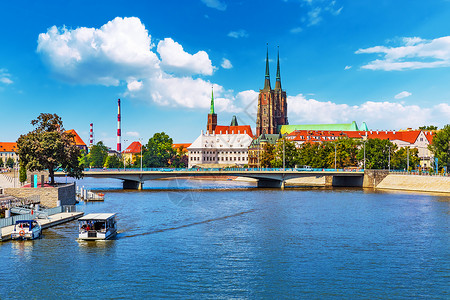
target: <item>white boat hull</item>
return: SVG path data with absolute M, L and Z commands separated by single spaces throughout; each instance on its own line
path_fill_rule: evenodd
M 78 239 L 83 240 L 107 240 L 115 237 L 117 233 L 117 229 L 110 229 L 112 230 L 108 230 L 105 232 L 92 230 L 88 231 L 83 231 L 79 233 L 79 235 Z

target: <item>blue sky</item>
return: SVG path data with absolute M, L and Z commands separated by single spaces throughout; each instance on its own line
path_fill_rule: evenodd
M 90 122 L 94 123 L 95 141 L 101 140 L 115 149 L 117 98 L 122 100 L 122 138 L 131 141 L 140 138 L 147 140 L 156 132 L 165 131 L 177 142 L 192 142 L 206 126 L 211 87 L 214 86 L 219 124 L 227 125 L 236 114 L 240 123 L 254 126 L 258 90 L 263 87 L 265 66 L 266 42 L 269 50 L 271 79 L 275 83 L 277 45 L 280 50 L 282 87 L 288 94 L 288 115 L 290 124 L 366 122 L 370 129 L 403 129 L 432 124 L 441 127 L 450 121 L 450 0 L 351 1 L 347 0 L 276 0 L 269 1 L 182 0 L 176 1 L 44 1 L 0 1 L 0 141 L 16 141 L 20 134 L 33 130 L 29 122 L 43 112 L 56 113 L 62 117 L 66 129 L 75 129 L 87 144 Z

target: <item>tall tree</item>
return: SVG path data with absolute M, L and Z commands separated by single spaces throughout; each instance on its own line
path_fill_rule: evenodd
M 275 146 L 269 143 L 263 145 L 263 149 L 260 153 L 259 162 L 260 160 L 260 166 L 263 168 L 269 168 L 273 167 L 272 164 L 273 159 L 274 161 L 275 156 L 274 152 L 275 150 Z
M 123 167 L 123 163 L 121 159 L 116 155 L 108 155 L 105 162 L 104 167 L 109 168 L 119 168 Z
M 0 157 L 0 168 L 4 166 L 3 158 Z
M 391 159 L 391 168 L 393 169 L 406 170 L 409 162 L 410 169 L 414 168 L 420 164 L 420 159 L 418 156 L 418 152 L 419 152 L 417 148 L 407 149 L 406 147 L 402 147 L 394 153 L 392 158 Z
M 80 150 L 76 147 L 73 134 L 67 133 L 64 130 L 61 118 L 57 114 L 41 113 L 37 119 L 30 121 L 35 128 L 34 130 L 25 135 L 21 135 L 17 141 L 18 153 L 21 163 L 27 170 L 34 171 L 39 171 L 48 169 L 51 180 L 51 184 L 54 184 L 54 172 L 56 168 L 60 168 L 66 172 L 70 177 L 81 178 L 83 169 L 79 164 Z
M 443 166 L 447 166 L 447 168 L 450 168 L 450 124 L 446 124 L 443 129 L 436 132 L 433 138 L 432 144 L 428 146 L 429 149 L 433 154 L 435 158 L 438 158 L 438 165 L 442 167 Z
M 433 125 L 429 125 L 425 126 L 422 126 L 418 128 L 421 130 L 428 130 L 426 131 L 437 130 L 438 128 L 438 127 Z
M 397 146 L 388 140 L 376 139 L 369 139 L 365 144 L 366 169 L 388 169 L 389 163 L 389 156 L 393 159 L 393 154 L 397 148 Z M 359 149 L 357 156 L 357 159 L 363 163 L 364 157 L 364 146 Z
M 169 166 L 169 160 L 174 156 L 176 152 L 172 147 L 173 141 L 166 133 L 162 132 L 160 133 L 155 133 L 152 138 L 150 138 L 145 148 L 145 152 L 143 154 L 143 165 L 146 167 L 164 167 Z
M 99 141 L 99 142 L 91 147 L 90 152 L 87 159 L 86 159 L 89 163 L 89 167 L 99 168 L 103 167 L 106 161 L 108 154 L 108 148 L 104 145 L 102 141 Z
M 283 168 L 283 156 L 284 158 L 286 168 L 293 168 L 298 162 L 298 152 L 296 148 L 295 143 L 292 141 L 287 140 L 284 138 L 278 140 L 275 146 L 274 152 L 274 156 L 271 162 L 272 167 L 277 168 Z
M 10 157 L 6 160 L 6 164 L 5 165 L 10 168 L 13 168 L 15 163 L 14 159 L 11 157 Z

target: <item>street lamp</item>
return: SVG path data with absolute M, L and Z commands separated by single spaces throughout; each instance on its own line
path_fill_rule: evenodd
M 337 170 L 336 165 L 337 167 L 337 161 L 336 163 L 337 159 L 337 143 L 334 144 L 335 148 L 335 153 L 334 166 L 335 168 L 333 169 Z
M 363 141 L 364 155 L 364 171 L 366 168 L 366 154 L 365 145 L 367 141 L 367 139 Z
M 142 152 L 142 147 L 143 149 L 142 140 L 144 139 L 140 138 L 139 138 L 141 151 L 140 160 L 140 169 L 142 173 L 142 159 L 143 161 Z
M 125 161 L 125 152 L 126 148 L 122 153 L 123 161 L 124 171 L 126 170 Z M 124 139 L 124 144 L 125 146 L 127 141 L 128 143 L 128 140 L 126 139 Z
M 285 171 L 285 140 L 283 137 L 283 171 Z

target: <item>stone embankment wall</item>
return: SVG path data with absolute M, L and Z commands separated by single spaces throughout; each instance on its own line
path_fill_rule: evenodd
M 27 198 L 32 196 L 39 195 L 41 205 L 49 208 L 56 207 L 59 199 L 61 205 L 74 205 L 76 202 L 76 190 L 75 183 L 71 183 L 54 187 L 36 188 L 5 188 L 5 194 L 13 196 L 20 198 Z
M 432 176 L 422 175 L 424 176 L 416 175 L 403 175 L 389 174 L 375 187 L 378 189 L 407 190 L 412 191 L 431 192 L 435 192 L 450 193 L 450 177 Z

